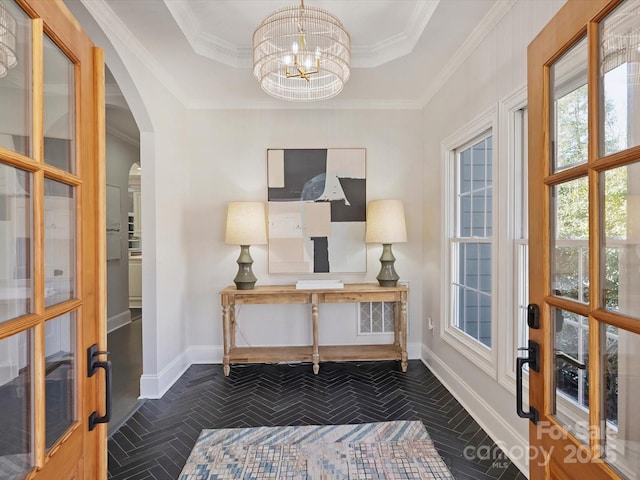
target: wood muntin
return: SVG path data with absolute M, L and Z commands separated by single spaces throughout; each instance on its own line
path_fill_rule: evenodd
M 407 305 L 408 287 L 401 285 L 394 287 L 382 287 L 373 283 L 345 284 L 343 289 L 311 289 L 299 290 L 293 285 L 258 286 L 251 290 L 238 290 L 233 286 L 228 287 L 220 292 L 221 299 L 224 349 L 223 366 L 225 376 L 229 376 L 231 364 L 236 363 L 309 362 L 313 362 L 313 373 L 318 374 L 320 361 L 396 360 L 400 360 L 403 372 L 407 371 L 408 359 L 406 348 L 407 342 Z M 297 346 L 242 347 L 236 346 L 236 330 L 235 305 L 242 304 L 311 304 L 312 340 L 311 345 Z M 332 345 L 318 345 L 319 314 L 319 304 L 324 303 L 357 303 L 360 302 L 394 302 L 394 344 L 358 345 Z

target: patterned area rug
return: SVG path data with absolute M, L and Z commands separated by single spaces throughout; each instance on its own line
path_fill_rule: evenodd
M 437 452 L 422 422 L 418 421 L 396 421 L 390 422 L 351 425 L 247 428 L 235 429 L 203 430 L 192 451 L 180 476 L 179 480 L 221 480 L 232 479 L 255 480 L 273 479 L 336 480 L 357 479 L 404 480 L 420 479 L 453 480 L 454 478 Z

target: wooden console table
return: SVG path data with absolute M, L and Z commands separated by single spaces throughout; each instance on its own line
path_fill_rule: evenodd
M 407 305 L 408 287 L 400 285 L 393 287 L 381 287 L 377 284 L 345 284 L 344 289 L 327 289 L 299 290 L 293 285 L 258 286 L 251 290 L 238 290 L 234 287 L 228 287 L 220 292 L 222 308 L 224 347 L 223 367 L 225 376 L 229 376 L 231 363 L 252 363 L 297 362 L 312 361 L 314 374 L 319 373 L 319 361 L 380 360 L 400 360 L 403 372 L 407 371 Z M 235 304 L 310 304 L 313 337 L 311 345 L 299 346 L 248 347 L 236 347 Z M 318 344 L 319 303 L 356 303 L 358 302 L 394 302 L 394 344 L 326 346 Z

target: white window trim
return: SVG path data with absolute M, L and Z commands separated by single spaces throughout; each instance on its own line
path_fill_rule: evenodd
M 494 150 L 493 161 L 493 212 L 497 211 L 497 201 L 500 192 L 496 174 L 499 170 L 499 157 L 496 147 L 499 143 L 497 109 L 493 107 L 481 114 L 478 118 L 445 139 L 441 145 L 441 157 L 443 162 L 442 177 L 442 205 L 441 224 L 442 228 L 441 255 L 441 269 L 443 276 L 441 287 L 441 302 L 444 314 L 440 326 L 440 337 L 481 368 L 494 379 L 497 377 L 497 352 L 500 350 L 497 335 L 498 306 L 496 302 L 498 289 L 497 251 L 499 251 L 499 245 L 496 233 L 500 231 L 499 216 L 494 213 L 491 240 L 493 244 L 492 255 L 492 284 L 491 349 L 474 339 L 452 324 L 451 283 L 452 279 L 451 252 L 451 239 L 455 231 L 455 217 L 452 199 L 455 193 L 456 178 L 455 165 L 455 149 L 488 131 L 492 133 Z
M 506 313 L 499 315 L 498 343 L 500 347 L 498 366 L 498 382 L 511 392 L 515 392 L 516 384 L 515 360 L 518 355 L 518 328 L 519 310 L 517 284 L 519 249 L 523 242 L 519 241 L 517 227 L 522 222 L 519 202 L 514 201 L 523 192 L 519 192 L 520 176 L 527 173 L 527 165 L 522 166 L 512 161 L 518 156 L 524 140 L 515 130 L 515 116 L 517 111 L 527 106 L 527 86 L 524 85 L 514 91 L 499 102 L 499 136 L 502 140 L 497 148 L 499 158 L 505 160 L 501 163 L 499 171 L 494 170 L 501 186 L 506 186 L 499 192 L 508 200 L 500 202 L 498 216 L 505 221 L 498 233 L 498 242 L 510 246 L 501 250 L 497 274 L 505 286 L 511 285 L 513 287 L 502 289 L 504 294 L 498 299 L 498 310 Z M 528 398 L 528 374 L 526 370 L 523 379 L 523 394 Z

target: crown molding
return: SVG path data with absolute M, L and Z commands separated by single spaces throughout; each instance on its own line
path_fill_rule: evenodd
M 116 138 L 120 139 L 126 143 L 139 148 L 140 147 L 140 143 L 139 139 L 127 134 L 127 133 L 118 130 L 107 124 L 106 127 L 106 132 Z
M 198 17 L 187 2 L 179 2 L 168 0 L 163 0 L 166 7 L 193 50 L 198 54 L 229 66 L 237 68 L 245 68 L 253 63 L 248 59 L 251 54 L 251 48 L 242 47 L 222 39 L 203 30 L 202 24 Z
M 457 70 L 501 20 L 512 7 L 516 4 L 518 0 L 500 0 L 495 3 L 487 14 L 467 38 L 434 80 L 426 90 L 420 100 L 420 104 L 424 107 L 445 84 L 448 80 Z
M 150 53 L 137 39 L 121 20 L 113 11 L 105 0 L 80 0 L 81 3 L 95 20 L 103 31 L 112 40 L 117 39 L 121 44 L 121 46 L 129 50 L 137 60 L 141 62 L 161 83 L 164 87 L 174 95 L 183 106 L 189 105 L 189 98 L 180 86 L 172 77 L 154 58 Z M 126 57 L 121 51 L 116 48 L 122 57 Z M 126 68 L 128 62 L 124 62 Z
M 165 5 L 194 51 L 198 54 L 229 66 L 237 68 L 251 68 L 253 64 L 253 51 L 251 45 L 238 45 L 223 39 L 203 30 L 202 23 L 192 9 L 188 2 L 178 2 L 170 0 L 163 0 Z M 372 68 L 394 60 L 411 53 L 441 0 L 434 0 L 426 2 L 417 2 L 415 7 L 405 27 L 402 32 L 371 45 L 352 45 L 352 66 L 358 68 Z
M 404 56 L 412 52 L 441 0 L 417 3 L 407 24 L 402 32 L 370 46 L 359 46 L 357 45 L 352 47 L 352 66 L 355 67 L 369 68 L 376 67 Z
M 105 104 L 108 106 L 112 106 L 122 108 L 129 110 L 129 107 L 124 96 L 118 86 L 113 84 L 105 84 Z
M 253 50 L 252 46 L 238 46 L 206 32 L 200 32 L 194 42 L 190 42 L 195 52 L 205 57 L 236 68 L 252 68 L 253 64 Z
M 198 54 L 205 57 L 236 68 L 244 68 L 252 65 L 252 61 L 250 58 L 252 54 L 251 47 L 240 47 L 235 44 L 224 40 L 203 30 L 202 22 L 194 12 L 188 2 L 178 2 L 170 0 L 163 0 L 166 7 L 193 50 Z
M 141 62 L 150 72 L 185 108 L 197 110 L 209 109 L 218 110 L 243 109 L 278 109 L 282 110 L 303 109 L 364 110 L 409 110 L 422 109 L 443 86 L 518 0 L 498 0 L 440 72 L 427 87 L 423 94 L 412 99 L 372 99 L 342 100 L 339 95 L 335 100 L 305 103 L 289 103 L 274 99 L 244 99 L 227 103 L 222 99 L 211 99 L 207 101 L 193 99 L 151 54 L 113 11 L 106 0 L 79 0 L 105 33 L 118 47 L 117 52 L 126 60 L 125 68 L 133 62 Z M 354 47 L 354 51 L 369 57 L 364 64 L 373 65 L 374 59 L 383 57 L 384 53 L 395 49 L 395 58 L 410 53 L 430 20 L 440 0 L 417 3 L 406 29 L 409 33 L 395 36 L 378 43 L 369 48 L 363 47 Z M 204 33 L 193 41 L 185 34 L 191 45 L 197 45 L 199 55 L 207 49 L 207 57 L 215 52 L 225 58 L 227 66 L 233 61 L 236 68 L 250 67 L 252 63 L 250 46 L 241 48 Z M 163 0 L 169 11 L 183 31 L 198 32 L 200 22 L 186 2 Z M 116 95 L 108 95 L 114 105 L 120 105 Z M 238 57 L 245 57 L 244 64 L 238 61 Z

